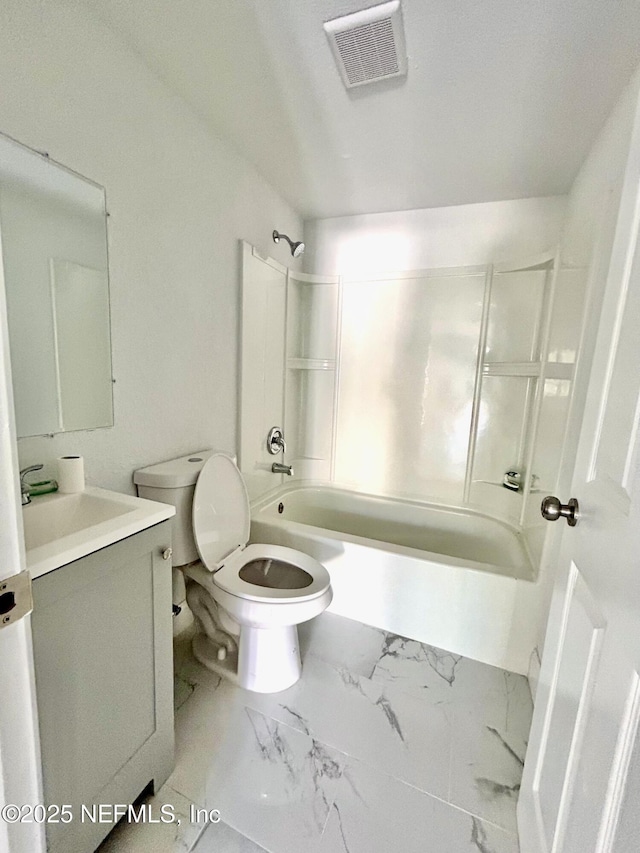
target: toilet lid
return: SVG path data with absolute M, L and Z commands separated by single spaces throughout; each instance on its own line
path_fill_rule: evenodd
M 197 481 L 194 494 L 192 516 L 194 536 L 198 552 L 203 563 L 210 571 L 214 571 L 220 566 L 227 556 L 248 542 L 250 530 L 250 510 L 247 492 L 240 473 L 232 460 L 226 455 L 219 453 L 211 456 L 203 466 Z

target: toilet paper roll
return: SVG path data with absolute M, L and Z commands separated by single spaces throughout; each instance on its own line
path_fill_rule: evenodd
M 85 489 L 84 466 L 83 456 L 63 456 L 58 459 L 58 491 L 64 493 L 76 493 L 81 492 Z

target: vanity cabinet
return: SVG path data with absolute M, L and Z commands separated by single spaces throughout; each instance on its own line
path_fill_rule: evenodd
M 110 823 L 93 822 L 89 817 L 95 804 L 130 804 L 151 781 L 158 791 L 173 767 L 173 691 L 172 668 L 171 561 L 164 558 L 171 541 L 171 521 L 165 521 L 34 579 L 32 623 L 45 804 L 71 805 L 73 822 L 47 825 L 47 840 L 49 853 L 87 853 L 94 850 L 113 827 Z

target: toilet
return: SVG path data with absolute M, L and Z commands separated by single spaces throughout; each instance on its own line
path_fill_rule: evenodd
M 196 619 L 198 630 L 193 642 L 194 656 L 206 667 L 237 682 L 241 687 L 260 693 L 278 692 L 289 687 L 299 679 L 301 670 L 297 625 L 318 615 L 328 607 L 332 598 L 329 573 L 317 560 L 297 550 L 271 544 L 248 544 L 250 529 L 250 511 L 247 490 L 238 468 L 229 456 L 220 452 L 204 451 L 135 471 L 134 478 L 139 496 L 176 506 L 173 540 L 173 567 L 181 567 L 189 582 L 199 584 L 194 602 L 210 596 L 215 601 L 219 626 L 237 638 L 237 665 L 233 654 L 226 658 L 226 648 L 215 640 L 221 635 L 206 617 Z

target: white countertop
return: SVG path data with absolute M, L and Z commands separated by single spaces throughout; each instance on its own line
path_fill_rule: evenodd
M 33 579 L 175 516 L 175 508 L 171 505 L 93 487 L 75 495 L 64 494 L 59 492 L 33 497 L 31 503 L 23 508 L 23 519 L 26 548 L 26 565 Z

